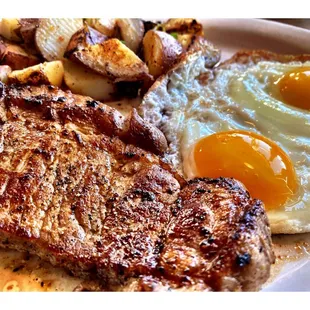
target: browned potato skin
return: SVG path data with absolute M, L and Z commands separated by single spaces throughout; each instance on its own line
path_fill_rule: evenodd
M 39 63 L 40 63 L 40 59 L 37 57 L 28 53 L 20 46 L 16 44 L 7 41 L 1 38 L 0 39 L 0 64 L 2 65 L 6 65 L 10 66 L 13 70 L 18 70 L 23 69 L 27 67 L 35 65 Z
M 40 23 L 40 19 L 36 18 L 22 18 L 19 20 L 20 28 L 19 26 L 18 32 L 23 41 L 26 45 L 33 45 L 34 47 L 35 41 L 35 33 Z
M 16 30 L 18 34 L 22 39 L 23 40 L 22 47 L 29 53 L 36 56 L 41 57 L 40 51 L 36 48 L 35 40 L 35 36 L 36 30 L 39 26 L 40 22 L 40 19 L 36 18 L 21 18 L 19 21 L 20 27 Z
M 109 38 L 96 30 L 87 25 L 85 25 L 82 29 L 76 32 L 72 37 L 69 43 L 66 51 L 63 57 L 70 58 L 71 54 L 79 50 L 81 50 L 89 46 L 102 43 L 108 39 Z
M 35 86 L 44 84 L 46 85 L 50 85 L 50 83 L 47 77 L 43 72 L 39 71 L 35 72 L 32 73 L 32 74 L 28 76 L 27 81 L 21 83 L 18 78 L 11 77 L 9 75 L 8 84 L 13 84 L 20 85 L 24 84 L 33 85 Z
M 203 26 L 194 19 L 188 18 L 172 18 L 174 19 L 169 19 L 169 20 L 162 24 L 163 30 L 169 33 L 175 32 L 183 34 L 185 33 L 189 34 L 193 34 L 202 36 L 204 35 Z
M 198 23 L 195 19 L 187 18 L 173 18 L 159 26 L 162 27 L 164 31 L 171 34 L 174 33 L 176 34 L 176 39 L 180 42 L 183 47 L 185 51 L 188 51 L 195 41 L 197 41 L 199 37 L 204 37 L 204 32 L 202 24 Z
M 82 50 L 75 51 L 70 55 L 69 59 L 76 62 L 81 63 L 98 73 L 109 78 L 115 82 L 128 81 L 148 81 L 153 79 L 149 74 L 147 66 L 138 56 L 125 45 L 118 40 L 119 39 L 112 38 L 100 44 L 96 44 L 88 47 Z
M 142 20 L 143 19 L 117 19 L 116 22 L 117 26 L 119 27 L 122 40 L 124 40 L 126 45 L 133 51 L 136 53 L 138 52 L 142 42 L 145 31 L 144 24 Z
M 183 49 L 181 45 L 175 38 L 168 34 L 162 31 L 153 30 L 149 30 L 144 37 L 143 44 L 144 58 L 148 66 L 150 74 L 151 74 L 156 78 L 161 75 L 165 73 L 176 63 L 183 52 Z
M 86 23 L 104 35 L 108 36 L 109 38 L 113 37 L 117 37 L 117 30 L 116 19 L 108 18 L 99 18 L 95 19 L 89 18 L 90 19 L 86 19 Z
M 20 85 L 24 84 L 31 85 L 40 85 L 44 84 L 48 85 L 52 85 L 60 87 L 62 83 L 64 74 L 64 70 L 63 65 L 61 61 L 55 61 L 51 62 L 46 62 L 20 70 L 12 71 L 8 76 L 8 84 L 15 84 Z

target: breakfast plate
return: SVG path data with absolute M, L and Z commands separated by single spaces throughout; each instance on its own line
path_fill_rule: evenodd
M 309 30 L 277 22 L 267 20 L 255 19 L 207 19 L 201 21 L 205 28 L 205 36 L 218 47 L 221 49 L 222 53 L 221 59 L 224 60 L 228 58 L 238 51 L 244 49 L 264 49 L 272 51 L 276 53 L 289 54 L 301 54 L 310 53 L 310 43 Z
M 307 138 L 296 129 L 301 121 L 309 122 L 308 116 L 297 106 L 283 102 L 268 88 L 271 83 L 275 94 L 282 95 L 278 82 L 289 80 L 301 71 L 307 83 L 310 56 L 301 56 L 302 62 L 285 60 L 281 63 L 281 56 L 272 53 L 293 55 L 310 53 L 310 31 L 269 21 L 252 19 L 198 19 L 174 19 L 162 23 L 144 22 L 140 19 L 112 19 L 113 26 L 101 23 L 104 19 L 59 19 L 15 20 L 15 24 L 7 20 L 1 24 L 2 48 L 5 52 L 2 58 L 1 102 L 2 140 L 6 142 L 1 152 L 2 202 L 0 221 L 0 242 L 5 249 L 0 249 L 0 289 L 7 291 L 98 291 L 107 290 L 134 291 L 153 290 L 248 291 L 260 289 L 269 276 L 270 267 L 274 260 L 270 233 L 296 233 L 291 235 L 272 235 L 277 262 L 271 267 L 271 276 L 262 291 L 304 291 L 310 289 L 309 272 L 310 234 L 300 234 L 310 231 L 307 209 L 302 213 L 309 191 L 308 167 L 302 151 L 308 150 Z M 212 144 L 202 145 L 207 152 L 212 148 L 213 152 L 201 157 L 200 166 L 212 170 L 219 157 L 233 169 L 215 176 L 210 171 L 199 174 L 193 147 L 200 138 L 211 138 Z M 157 196 L 164 191 L 163 209 L 168 215 L 163 217 L 163 226 L 152 225 L 152 218 L 158 225 Z M 220 48 L 222 62 L 241 50 L 269 50 L 239 55 L 232 63 L 218 64 Z M 99 277 L 88 281 L 73 276 L 85 273 Z M 156 173 L 167 171 L 159 187 Z M 251 194 L 252 199 L 241 183 L 227 177 L 243 181 Z M 20 174 L 13 174 L 12 183 L 8 176 L 16 168 Z M 212 133 L 219 133 L 222 138 L 214 141 Z M 15 251 L 11 249 L 30 252 L 43 258 Z M 233 87 L 227 90 L 225 81 L 232 81 Z M 194 179 L 200 176 L 208 176 L 215 179 Z M 179 143 L 174 154 L 173 139 Z M 31 186 L 32 179 L 38 181 L 38 187 Z M 249 166 L 252 174 L 238 164 Z M 149 229 L 156 226 L 151 239 Z M 44 262 L 46 258 L 58 268 Z M 267 60 L 256 63 L 252 58 Z M 68 267 L 71 275 L 60 267 Z M 260 187 L 262 196 L 254 191 Z M 131 150 L 120 152 L 123 146 Z M 170 200 L 177 205 L 170 208 Z M 39 169 L 49 164 L 50 169 Z M 151 211 L 146 216 L 141 210 Z M 7 162 L 10 154 L 14 160 Z
M 205 29 L 206 38 L 212 42 L 222 50 L 222 60 L 230 58 L 233 54 L 242 49 L 264 49 L 283 54 L 305 54 L 310 53 L 310 31 L 293 26 L 271 21 L 254 19 L 209 19 L 201 21 Z M 276 254 L 276 263 L 272 268 L 272 274 L 262 291 L 310 291 L 310 234 L 298 234 L 296 235 L 278 235 L 273 236 L 273 240 Z

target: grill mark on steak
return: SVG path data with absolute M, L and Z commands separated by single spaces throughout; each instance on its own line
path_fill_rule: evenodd
M 251 199 L 243 185 L 233 179 L 197 179 L 187 183 L 158 157 L 132 144 L 124 143 L 134 137 L 135 130 L 129 129 L 135 122 L 127 122 L 128 128 L 112 133 L 111 127 L 102 133 L 93 123 L 93 114 L 84 108 L 85 98 L 53 89 L 28 87 L 10 88 L 6 90 L 12 98 L 5 97 L 6 106 L 15 113 L 7 113 L 1 132 L 3 139 L 3 149 L 0 155 L 0 240 L 1 246 L 34 253 L 58 266 L 64 266 L 77 276 L 95 276 L 101 278 L 108 289 L 149 291 L 150 290 L 257 290 L 268 277 L 273 255 L 268 221 L 261 202 Z M 98 102 L 95 121 L 108 126 L 118 114 L 112 109 Z M 42 118 L 46 107 L 53 110 L 55 120 Z M 31 106 L 33 100 L 42 100 L 40 107 Z M 58 101 L 59 92 L 68 99 Z M 76 138 L 76 132 L 80 135 L 83 145 Z M 150 136 L 146 135 L 147 143 L 152 143 Z M 132 131 L 126 138 L 126 130 Z M 139 120 L 139 126 L 143 126 L 143 121 Z M 148 128 L 146 132 L 152 132 L 152 128 Z

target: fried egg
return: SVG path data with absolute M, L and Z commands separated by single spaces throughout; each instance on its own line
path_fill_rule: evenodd
M 189 61 L 169 76 L 159 82 L 144 99 L 141 110 L 144 118 L 161 128 L 165 134 L 169 143 L 169 153 L 167 157 L 171 164 L 181 171 L 188 180 L 197 177 L 234 177 L 245 185 L 253 198 L 261 199 L 264 203 L 273 233 L 301 233 L 310 231 L 310 61 L 283 63 L 272 61 L 261 61 L 257 63 L 234 63 L 219 67 L 212 71 L 204 68 L 202 60 L 198 57 Z
M 249 67 L 235 63 L 226 68 L 217 70 L 213 79 L 209 82 L 204 91 L 204 99 L 187 106 L 184 115 L 180 146 L 183 170 L 187 178 L 202 177 L 232 177 L 242 182 L 248 189 L 252 197 L 261 199 L 265 205 L 273 233 L 298 233 L 310 231 L 310 62 L 282 64 L 269 61 L 263 61 Z

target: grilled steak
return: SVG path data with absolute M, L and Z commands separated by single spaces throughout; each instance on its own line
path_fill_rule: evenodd
M 33 253 L 57 266 L 64 266 L 77 276 L 91 276 L 101 278 L 109 290 L 157 290 L 174 289 L 197 290 L 257 290 L 269 276 L 270 265 L 274 260 L 271 243 L 269 225 L 261 202 L 252 199 L 242 185 L 231 179 L 197 179 L 188 184 L 157 156 L 165 151 L 166 141 L 161 132 L 143 121 L 134 110 L 126 119 L 112 108 L 86 97 L 75 95 L 48 86 L 34 87 L 1 86 L 2 97 L 0 107 L 1 130 L 0 143 L 0 246 Z
M 141 277 L 128 283 L 125 289 L 131 291 L 172 289 L 185 290 L 230 291 L 256 291 L 269 278 L 270 265 L 274 260 L 268 222 L 261 202 L 250 198 L 243 185 L 232 179 L 220 179 L 196 179 L 191 181 L 181 190 L 175 206 L 178 210 L 169 223 L 162 246 L 162 250 L 158 262 L 157 269 L 161 275 L 157 277 L 151 276 Z

